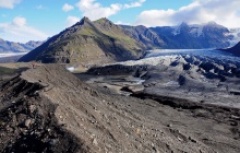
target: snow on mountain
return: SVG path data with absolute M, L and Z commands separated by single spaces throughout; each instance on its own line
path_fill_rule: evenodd
M 230 48 L 231 47 L 237 44 L 240 40 L 240 28 L 236 28 L 232 29 L 229 29 L 229 31 L 230 31 L 228 35 L 231 36 L 230 41 L 229 39 L 230 44 Z
M 173 29 L 172 34 L 175 36 L 180 34 L 181 33 L 180 30 L 180 26 L 172 26 L 174 27 L 170 27 Z
M 176 26 L 166 26 L 149 28 L 153 31 L 158 34 L 159 37 L 163 39 L 168 46 L 167 47 L 167 48 L 172 49 L 192 49 L 211 48 L 224 48 L 229 47 L 230 43 L 229 41 L 231 41 L 233 36 L 230 34 L 229 29 L 225 27 L 214 22 L 210 22 L 203 24 L 188 24 L 184 22 Z
M 191 31 L 190 29 L 190 34 L 192 34 L 194 36 L 199 37 L 203 35 L 203 29 L 204 25 L 190 25 Z
M 176 26 L 172 26 L 171 29 L 172 27 L 172 33 L 174 36 L 178 35 L 182 33 L 186 33 L 187 31 L 187 33 L 193 35 L 191 36 L 197 37 L 204 36 L 204 28 L 218 29 L 222 29 L 226 28 L 222 26 L 217 24 L 218 23 L 213 22 L 209 22 L 205 24 L 188 24 L 184 22 L 180 24 Z

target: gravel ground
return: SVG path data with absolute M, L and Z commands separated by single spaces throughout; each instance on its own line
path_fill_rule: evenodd
M 96 84 L 87 84 L 77 77 L 69 72 L 62 65 L 41 65 L 34 69 L 29 69 L 23 72 L 19 75 L 9 80 L 4 80 L 1 85 L 0 100 L 0 152 L 58 152 L 123 152 L 144 153 L 151 152 L 162 153 L 160 152 L 179 153 L 185 152 L 192 153 L 212 153 L 216 152 L 221 153 L 240 153 L 240 113 L 239 109 L 194 102 L 183 99 L 144 93 L 139 91 L 133 94 L 134 97 L 114 94 L 106 87 L 99 86 Z M 85 79 L 90 76 L 84 75 Z M 37 145 L 35 148 L 33 144 Z

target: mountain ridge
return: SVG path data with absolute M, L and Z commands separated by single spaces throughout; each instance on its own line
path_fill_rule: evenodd
M 24 61 L 26 62 L 34 60 L 46 63 L 78 63 L 96 65 L 94 64 L 105 63 L 115 61 L 133 60 L 138 59 L 144 56 L 146 50 L 157 49 L 192 49 L 215 48 L 226 48 L 230 46 L 231 42 L 236 39 L 232 32 L 227 28 L 214 22 L 199 25 L 195 24 L 191 25 L 184 22 L 177 26 L 172 26 L 152 27 L 148 28 L 144 26 L 139 26 L 117 25 L 106 18 L 102 18 L 92 22 L 88 17 L 84 17 L 74 25 L 66 29 L 49 39 L 45 43 L 38 47 L 28 54 L 22 57 L 19 61 Z
M 230 33 L 230 32 L 227 28 L 216 23 L 210 22 L 206 24 L 202 25 L 198 25 L 196 24 L 190 25 L 184 22 L 177 26 L 170 26 L 156 27 L 150 28 L 151 30 L 155 32 L 168 44 L 167 47 L 169 49 L 193 49 L 214 48 L 224 48 L 229 46 L 231 37 L 230 35 L 226 35 Z
M 125 34 L 119 26 L 114 24 L 110 21 L 106 22 L 107 19 L 101 19 L 92 23 L 86 16 L 81 21 L 52 37 L 46 42 L 25 56 L 23 56 L 19 61 L 29 61 L 33 60 L 40 61 L 46 63 L 52 62 L 75 63 L 94 63 L 100 59 L 107 61 L 118 61 L 123 60 L 136 59 L 140 58 L 143 54 L 142 47 L 136 41 Z M 105 26 L 101 26 L 102 23 L 108 24 L 107 30 Z
M 33 49 L 39 46 L 44 42 L 41 41 L 29 41 L 26 43 L 21 43 L 9 41 L 5 40 L 1 38 L 0 39 L 0 53 L 6 53 L 13 52 L 18 53 L 31 51 Z
M 142 25 L 136 26 L 121 25 L 121 26 L 125 32 L 125 33 L 129 35 L 136 40 L 142 43 L 143 46 L 145 46 L 145 48 L 150 49 L 157 48 L 161 48 L 166 47 L 166 45 L 162 38 L 158 36 L 155 32 L 148 28 Z

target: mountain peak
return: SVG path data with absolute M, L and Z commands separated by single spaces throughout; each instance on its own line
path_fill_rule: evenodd
M 94 22 L 94 23 L 103 24 L 113 24 L 110 20 L 105 17 L 103 18 L 101 18 L 95 21 Z
M 210 21 L 206 24 L 209 25 L 219 25 L 214 21 Z
M 101 18 L 98 20 L 106 21 L 110 21 L 105 17 Z
M 208 22 L 205 26 L 217 27 L 222 28 L 227 28 L 219 24 L 214 21 L 209 21 L 211 22 Z
M 187 27 L 189 25 L 185 22 L 183 22 L 178 26 L 181 27 Z
M 229 29 L 228 28 L 213 21 L 208 22 L 206 25 L 205 23 L 205 27 L 215 29 L 221 29 L 226 32 L 229 32 Z
M 91 20 L 87 17 L 85 16 L 81 19 L 85 21 L 89 21 Z
M 85 16 L 80 20 L 81 21 L 76 24 L 79 25 L 83 25 L 87 23 L 91 23 L 91 20 L 87 17 Z
M 100 64 L 101 61 L 117 61 L 133 59 L 137 59 L 142 56 L 144 52 L 139 48 L 140 44 L 128 35 L 123 32 L 121 28 L 105 18 L 100 19 L 97 21 L 90 21 L 87 17 L 83 17 L 78 23 L 73 26 L 66 29 L 53 37 L 39 47 L 32 51 L 28 54 L 22 57 L 19 61 L 29 61 L 33 60 L 40 61 L 46 63 L 52 62 L 61 63 L 85 63 L 91 64 L 96 61 L 99 61 Z M 118 43 L 116 46 L 116 42 Z

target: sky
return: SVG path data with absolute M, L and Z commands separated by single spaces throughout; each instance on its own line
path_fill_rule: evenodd
M 25 43 L 30 40 L 45 40 L 81 20 L 82 17 L 86 16 L 93 21 L 103 17 L 106 17 L 113 22 L 117 24 L 140 25 L 144 25 L 148 27 L 163 26 L 169 25 L 170 26 L 177 25 L 183 22 L 186 22 L 190 24 L 201 24 L 214 21 L 229 28 L 235 28 L 240 27 L 240 0 L 40 0 L 0 0 L 0 38 L 6 40 Z

